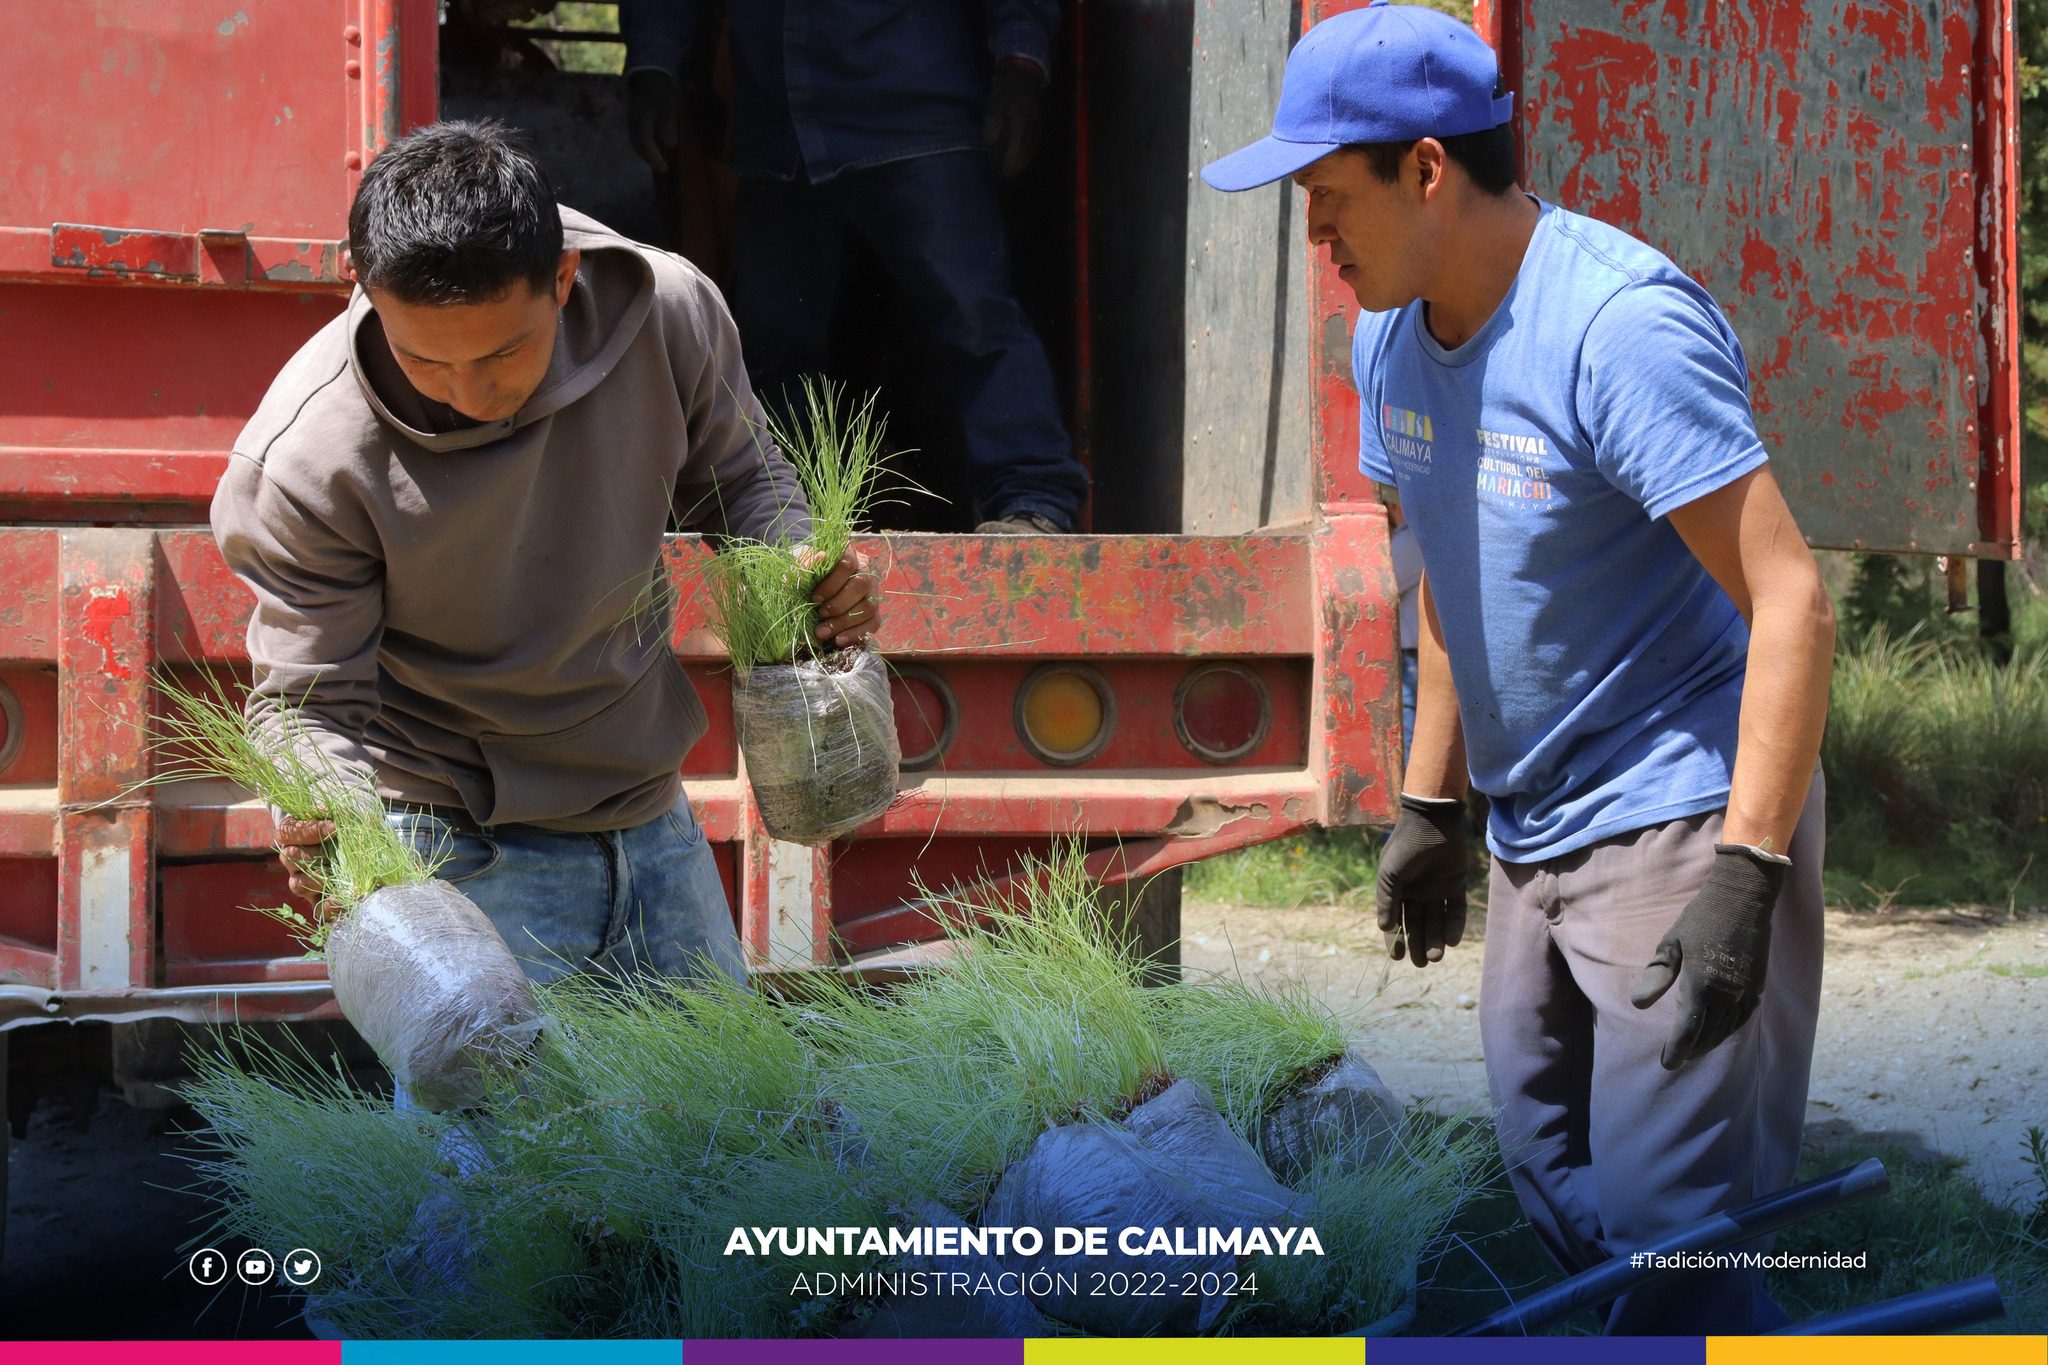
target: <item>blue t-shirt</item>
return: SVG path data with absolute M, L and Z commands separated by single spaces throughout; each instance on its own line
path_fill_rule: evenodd
M 1354 373 L 1361 396 L 1361 471 L 1396 487 L 1419 542 L 1455 678 L 1472 783 L 1492 801 L 1488 843 L 1497 857 L 1516 863 L 1556 857 L 1606 837 L 1726 806 L 1749 634 L 1736 609 L 1664 517 L 1766 462 L 1747 397 L 1747 371 L 1739 341 L 1711 296 L 1656 250 L 1603 223 L 1545 204 L 1514 284 L 1490 320 L 1463 345 L 1447 351 L 1428 334 L 1422 303 L 1361 317 L 1354 336 Z

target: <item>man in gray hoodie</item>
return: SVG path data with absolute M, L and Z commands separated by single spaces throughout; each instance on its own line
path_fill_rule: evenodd
M 449 855 L 441 875 L 463 886 L 540 980 L 588 966 L 684 975 L 705 959 L 742 978 L 744 962 L 714 859 L 681 791 L 679 762 L 707 727 L 703 707 L 669 648 L 667 622 L 652 606 L 668 527 L 771 539 L 808 534 L 808 514 L 791 469 L 763 433 L 734 326 L 718 291 L 684 259 L 628 240 L 555 202 L 544 171 L 496 125 L 443 122 L 398 140 L 367 168 L 350 212 L 350 251 L 359 285 L 348 306 L 285 366 L 239 439 L 212 506 L 212 528 L 228 563 L 252 590 L 250 717 L 274 727 L 283 702 L 337 770 L 373 786 L 416 845 Z M 849 646 L 876 630 L 880 595 L 874 577 L 852 552 L 818 583 L 821 639 Z M 303 866 L 332 825 L 282 820 L 278 840 L 297 895 L 319 895 Z

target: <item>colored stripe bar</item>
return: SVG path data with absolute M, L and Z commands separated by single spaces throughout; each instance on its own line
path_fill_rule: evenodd
M 247 1341 L 105 1342 L 8 1342 L 0 1352 L 0 1358 L 15 1360 L 38 1359 L 75 1365 L 340 1365 L 343 1351 L 340 1343 L 316 1341 Z
M 373 1342 L 344 1342 L 340 1365 L 682 1365 L 685 1344 L 679 1341 L 515 1341 L 473 1340 L 467 1341 Z
M 1082 1338 L 1031 1339 L 1024 1344 L 1025 1365 L 1193 1365 L 1365 1365 L 1367 1344 L 1362 1338 L 1157 1338 L 1135 1339 Z
M 1716 1337 L 1707 1339 L 1707 1365 L 1925 1365 L 1938 1361 L 1942 1365 L 2043 1365 L 2048 1359 L 2048 1336 L 1945 1336 L 1779 1337 Z
M 1367 1365 L 1703 1365 L 1707 1360 L 1706 1342 L 1698 1337 L 1633 1337 L 1544 1336 L 1540 1337 L 1428 1338 L 1381 1338 L 1368 1342 Z
M 1024 1365 L 1024 1342 L 1012 1339 L 813 1339 L 809 1340 L 691 1340 L 684 1343 L 683 1365 Z

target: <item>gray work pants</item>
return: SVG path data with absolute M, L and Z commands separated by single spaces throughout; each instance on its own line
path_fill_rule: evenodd
M 1556 859 L 1518 865 L 1495 860 L 1490 885 L 1479 1012 L 1485 1062 L 1503 1152 L 1520 1205 L 1541 1241 L 1566 1273 L 1574 1273 L 1718 1211 L 1782 1188 L 1795 1179 L 1819 1003 L 1823 941 L 1824 788 L 1817 773 L 1789 852 L 1795 865 L 1774 910 L 1764 998 L 1751 1018 L 1716 1050 L 1673 1071 L 1663 1070 L 1659 1054 L 1675 1020 L 1678 986 L 1645 1011 L 1630 1004 L 1630 984 L 1707 876 L 1723 824 L 1720 811 L 1626 833 Z M 1767 1330 L 1786 1321 L 1755 1270 L 1681 1270 L 1614 1301 L 1606 1326 L 1612 1334 L 1739 1334 Z M 1767 1250 L 1762 1240 L 1739 1249 Z

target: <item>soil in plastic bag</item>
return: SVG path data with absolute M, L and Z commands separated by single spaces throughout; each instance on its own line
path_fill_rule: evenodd
M 324 948 L 329 974 L 340 1009 L 422 1109 L 442 1111 L 472 1104 L 481 1098 L 481 1067 L 489 1058 L 513 1058 L 531 1046 L 542 1024 L 530 983 L 508 946 L 482 911 L 452 885 L 434 881 L 378 890 L 342 917 L 330 932 Z
M 1276 1181 L 1254 1150 L 1224 1122 L 1204 1086 L 1180 1080 L 1119 1123 L 1087 1122 L 1051 1128 L 1002 1177 L 980 1222 L 985 1226 L 1028 1226 L 1047 1231 L 1047 1251 L 1035 1257 L 1005 1256 L 1005 1270 L 1052 1272 L 1052 1291 L 1032 1300 L 1044 1316 L 1102 1335 L 1185 1334 L 1210 1330 L 1231 1300 L 1220 1294 L 1180 1294 L 1187 1274 L 1227 1274 L 1240 1268 L 1229 1252 L 1208 1256 L 1174 1254 L 1126 1255 L 1117 1246 L 1122 1229 L 1187 1229 L 1191 1241 L 1196 1228 L 1299 1227 L 1311 1222 L 1312 1201 Z M 1053 1255 L 1049 1230 L 1060 1226 L 1109 1228 L 1109 1255 Z M 1090 1293 L 1096 1273 L 1144 1277 L 1141 1283 L 1167 1286 L 1160 1295 Z M 1072 1276 L 1078 1292 L 1063 1292 L 1058 1276 Z
M 1262 1121 L 1259 1135 L 1261 1152 L 1270 1168 L 1283 1180 L 1296 1184 L 1318 1160 L 1334 1161 L 1349 1169 L 1375 1165 L 1391 1157 L 1398 1149 L 1403 1113 L 1402 1106 L 1369 1063 L 1355 1052 L 1348 1052 L 1313 1081 L 1283 1098 Z
M 896 797 L 901 757 L 886 666 L 878 654 L 853 648 L 814 662 L 753 667 L 734 687 L 736 725 L 750 783 L 766 829 L 773 838 L 808 845 L 824 845 L 883 813 Z

